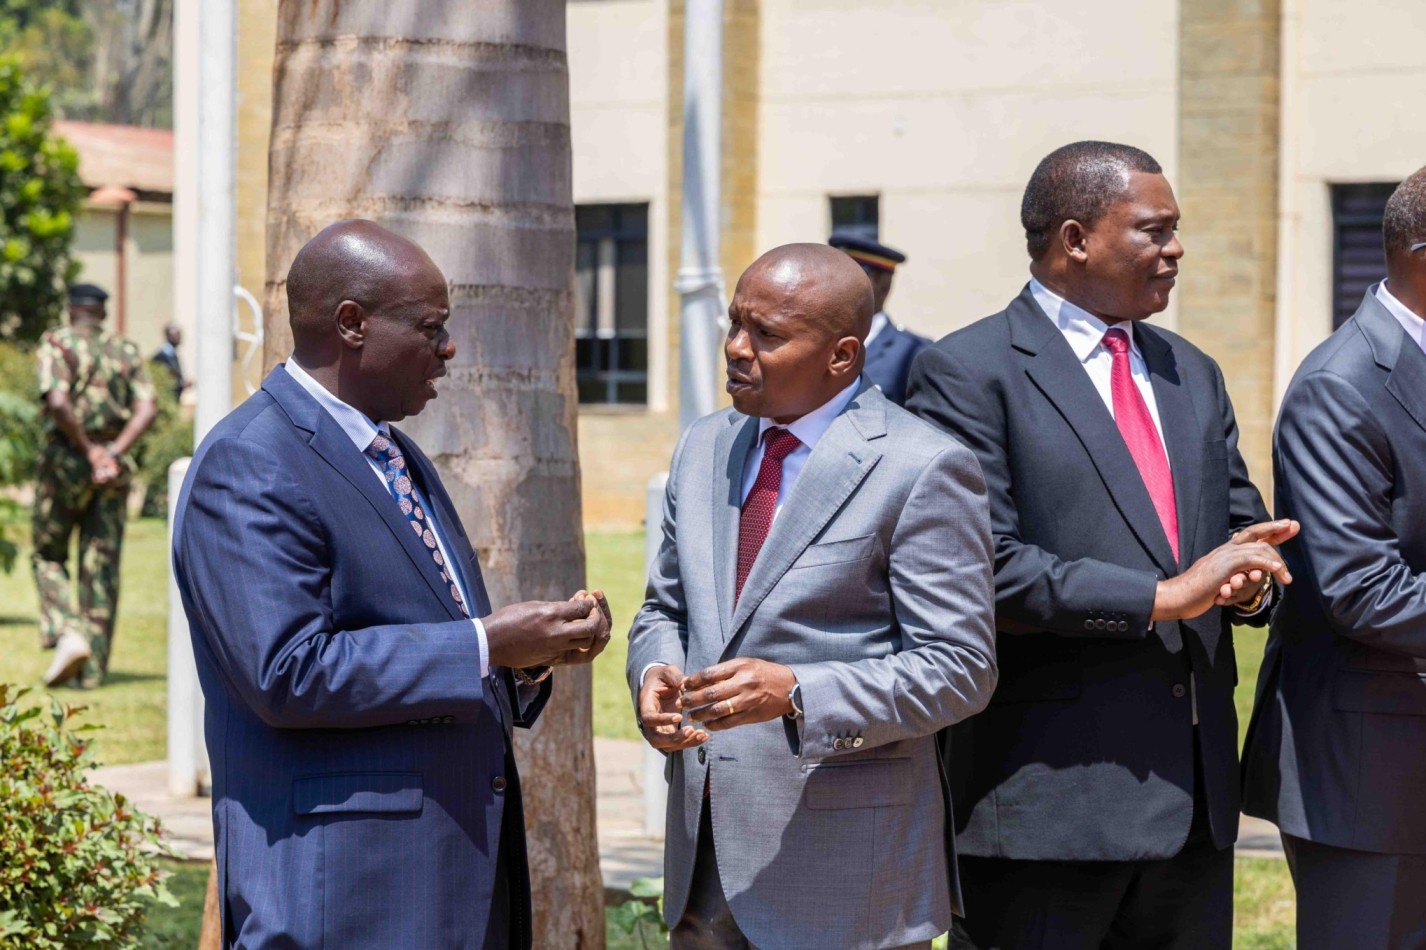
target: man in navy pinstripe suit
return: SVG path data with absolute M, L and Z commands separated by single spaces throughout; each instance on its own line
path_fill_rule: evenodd
M 423 410 L 456 349 L 445 326 L 450 310 L 445 279 L 420 247 L 370 222 L 348 221 L 327 228 L 298 253 L 287 279 L 295 351 L 256 394 L 214 428 L 195 455 L 178 507 L 173 556 L 206 702 L 205 729 L 213 767 L 213 802 L 224 946 L 379 948 L 530 947 L 530 907 L 519 784 L 511 749 L 511 728 L 531 724 L 549 695 L 551 666 L 592 661 L 609 638 L 608 607 L 599 593 L 560 602 L 517 604 L 492 613 L 475 554 L 433 466 L 412 441 L 389 424 Z

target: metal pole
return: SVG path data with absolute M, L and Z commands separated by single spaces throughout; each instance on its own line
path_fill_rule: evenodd
M 681 262 L 675 287 L 680 294 L 680 429 L 717 409 L 718 380 L 721 376 L 720 323 L 724 313 L 724 282 L 720 261 L 721 188 L 722 0 L 688 0 L 685 15 L 685 61 L 681 237 Z
M 177 7 L 196 19 L 199 60 L 197 72 L 197 158 L 195 299 L 187 302 L 197 317 L 197 398 L 194 442 L 200 441 L 232 408 L 232 385 L 235 254 L 236 47 L 237 22 L 235 0 L 200 0 L 184 0 Z
M 195 443 L 231 410 L 235 273 L 234 256 L 235 211 L 236 11 L 234 0 L 178 0 L 175 7 L 175 196 L 174 285 L 175 315 L 193 313 L 196 339 L 196 386 Z M 169 609 L 168 727 L 169 787 L 174 794 L 195 794 L 207 783 L 208 763 L 202 728 L 203 700 L 194 662 L 189 631 L 176 586 L 171 579 Z M 170 480 L 170 505 L 176 503 L 187 461 L 173 465 Z M 175 522 L 170 508 L 170 531 Z

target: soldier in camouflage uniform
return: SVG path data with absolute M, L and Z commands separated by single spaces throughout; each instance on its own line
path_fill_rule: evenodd
M 108 670 L 119 584 L 119 564 L 129 487 L 136 468 L 130 450 L 156 416 L 155 392 L 137 346 L 104 330 L 106 292 L 94 285 L 82 284 L 69 289 L 70 325 L 48 332 L 41 342 L 37 356 L 40 394 L 44 401 L 42 445 L 35 484 L 33 566 L 41 604 L 40 631 L 42 646 L 55 648 L 55 658 L 44 678 L 50 687 L 72 680 L 80 687 L 99 686 Z M 78 610 L 71 592 L 66 564 L 71 538 L 77 528 L 79 535 Z

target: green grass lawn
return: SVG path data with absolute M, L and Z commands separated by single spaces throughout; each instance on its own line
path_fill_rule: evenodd
M 62 700 L 88 706 L 84 720 L 105 726 L 99 736 L 99 757 L 107 765 L 160 759 L 165 755 L 167 571 L 166 527 L 161 520 L 145 519 L 131 522 L 126 539 L 118 625 L 108 684 L 96 691 L 56 690 Z M 606 591 L 614 615 L 614 635 L 610 646 L 594 666 L 594 729 L 597 736 L 637 739 L 624 673 L 628 628 L 643 599 L 644 569 L 642 532 L 586 534 L 588 585 Z M 1241 857 L 1237 862 L 1235 946 L 1257 950 L 1292 947 L 1293 892 L 1284 861 Z M 39 651 L 35 593 L 26 549 L 14 574 L 0 574 L 0 682 L 37 684 L 51 654 Z M 177 910 L 155 907 L 147 947 L 192 947 L 195 943 L 207 871 L 206 865 L 168 864 L 174 876 L 169 885 L 184 904 Z M 1240 678 L 1236 697 L 1241 729 L 1246 727 L 1266 633 L 1241 627 L 1235 634 Z

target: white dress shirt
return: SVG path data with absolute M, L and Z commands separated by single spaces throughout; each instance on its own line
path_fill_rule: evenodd
M 889 316 L 883 309 L 874 314 L 869 332 L 863 343 L 864 348 L 869 347 L 878 334 L 883 331 L 890 321 Z
M 855 395 L 860 383 L 859 378 L 819 408 L 782 427 L 770 418 L 760 419 L 757 441 L 745 460 L 740 497 L 744 504 L 755 482 L 766 448 L 765 436 L 769 429 L 780 427 L 785 428 L 798 438 L 800 445 L 784 458 L 777 502 L 773 517 L 775 521 L 816 444 Z
M 365 414 L 339 399 L 309 375 L 292 357 L 285 364 L 286 373 L 299 385 L 310 394 L 338 425 L 362 454 L 384 494 L 391 498 L 392 506 L 396 505 L 380 464 L 365 452 L 377 435 L 390 436 L 389 425 L 373 423 Z M 458 586 L 465 604 L 472 605 L 461 571 L 456 567 L 457 561 L 450 556 L 436 512 L 413 482 L 413 493 L 428 515 L 428 523 L 434 535 L 444 562 L 452 567 L 450 573 L 454 583 Z M 489 675 L 489 649 L 483 625 L 479 619 L 471 618 L 478 640 L 482 678 Z
M 1082 308 L 1064 299 L 1033 278 L 1029 281 L 1031 293 L 1041 308 L 1060 330 L 1084 368 L 1112 417 L 1114 413 L 1112 390 L 1113 355 L 1103 344 L 1103 337 L 1112 326 Z M 1127 334 L 1130 342 L 1129 359 L 1131 376 L 1144 399 L 1167 456 L 1166 442 L 1147 366 L 1138 347 L 1130 325 L 1118 324 Z
M 1378 301 L 1396 318 L 1408 335 L 1422 350 L 1426 352 L 1426 321 L 1403 304 L 1388 290 L 1387 281 L 1384 280 L 1376 286 L 1374 293 Z

